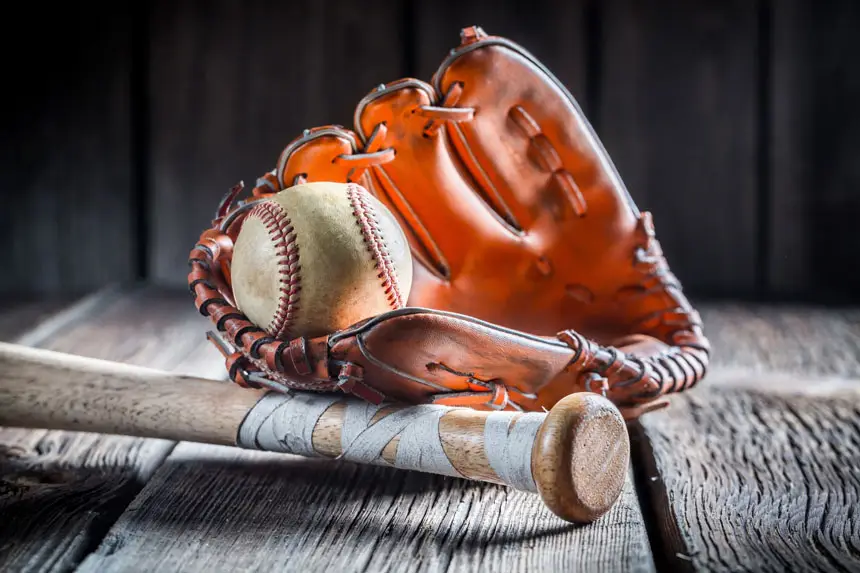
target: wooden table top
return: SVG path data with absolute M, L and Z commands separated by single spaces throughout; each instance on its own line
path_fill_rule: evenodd
M 553 517 L 536 496 L 498 486 L 398 470 L 191 443 L 67 432 L 0 428 L 0 571 L 485 571 L 826 570 L 860 570 L 860 309 L 723 305 L 704 307 L 705 327 L 715 347 L 714 368 L 700 387 L 673 398 L 670 408 L 648 414 L 631 428 L 633 459 L 628 482 L 616 507 L 591 526 L 573 526 Z M 203 335 L 210 324 L 196 313 L 189 294 L 146 287 L 111 288 L 79 300 L 7 301 L 0 305 L 0 340 L 210 377 L 224 378 L 223 361 Z

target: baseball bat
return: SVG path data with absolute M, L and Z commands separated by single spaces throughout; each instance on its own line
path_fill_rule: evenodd
M 502 484 L 539 494 L 550 510 L 563 519 L 579 523 L 590 523 L 608 511 L 620 495 L 629 462 L 629 442 L 625 422 L 615 406 L 597 393 L 577 393 L 564 398 L 548 412 L 481 411 L 433 405 L 408 406 L 389 404 L 374 406 L 344 394 L 302 392 L 280 393 L 244 388 L 237 385 L 14 344 L 0 343 L 0 426 L 93 432 L 227 445 L 376 464 Z

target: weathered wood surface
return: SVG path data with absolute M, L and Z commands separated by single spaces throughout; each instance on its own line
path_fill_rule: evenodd
M 183 0 L 155 2 L 150 19 L 151 154 L 153 194 L 149 213 L 152 223 L 150 259 L 151 277 L 162 284 L 183 285 L 187 274 L 187 255 L 202 231 L 208 226 L 222 196 L 240 180 L 253 187 L 256 178 L 273 169 L 283 148 L 307 128 L 330 124 L 352 125 L 352 114 L 360 98 L 379 84 L 405 76 L 403 46 L 407 41 L 400 4 L 382 0 L 355 2 L 348 0 L 319 0 L 296 2 L 261 1 L 247 2 Z
M 756 151 L 757 147 L 756 4 L 740 0 L 728 2 L 661 2 L 657 5 L 631 0 L 614 0 L 600 3 L 602 13 L 600 79 L 595 115 L 599 133 L 640 209 L 652 211 L 657 233 L 673 270 L 688 289 L 703 292 L 740 294 L 753 292 L 756 283 L 757 207 Z
M 171 442 L 82 433 L 0 428 L 0 546 L 0 571 L 69 571 L 100 542 L 106 531 L 173 447 Z M 189 295 L 166 294 L 151 290 L 140 290 L 124 294 L 106 293 L 102 300 L 88 299 L 53 321 L 53 328 L 41 328 L 41 335 L 35 338 L 26 334 L 18 338 L 35 345 L 65 352 L 199 374 L 217 375 L 224 369 L 220 356 L 203 338 L 204 322 L 195 312 Z
M 2 429 L 0 441 L 4 446 L 0 474 L 3 478 L 0 566 L 10 570 L 70 570 L 103 540 L 82 566 L 82 570 L 179 570 L 212 569 L 311 570 L 317 568 L 414 570 L 557 567 L 654 570 L 642 516 L 629 479 L 618 504 L 593 527 L 567 525 L 549 512 L 537 496 L 504 488 L 417 473 L 186 443 L 179 446 L 128 509 L 123 511 L 171 450 L 170 442 L 83 434 Z M 86 312 L 70 312 L 57 323 L 62 332 L 45 334 L 44 345 L 58 350 L 199 373 L 208 369 L 213 376 L 222 374 L 222 360 L 201 339 L 208 324 L 195 314 L 188 294 L 168 295 L 149 290 L 128 295 L 121 292 L 106 293 L 104 307 L 85 300 Z
M 3 14 L 7 28 L 0 40 L 0 53 L 5 97 L 0 134 L 0 204 L 0 243 L 4 244 L 0 292 L 11 294 L 81 292 L 135 276 L 131 127 L 131 17 L 125 2 L 106 6 L 59 4 L 47 11 L 42 4 L 24 2 Z M 37 35 L 45 49 L 31 49 Z
M 97 549 L 80 567 L 85 572 L 125 571 L 132 563 L 141 570 L 174 571 L 202 570 L 211 571 L 468 571 L 599 570 L 653 571 L 653 563 L 638 503 L 629 479 L 617 505 L 597 523 L 585 527 L 573 526 L 553 516 L 536 495 L 491 485 L 412 472 L 219 447 L 184 443 L 178 446 Z
M 860 308 L 835 308 L 789 305 L 718 304 L 703 306 L 701 310 L 706 332 L 713 346 L 713 368 L 706 381 L 722 376 L 725 371 L 751 371 L 771 374 L 775 372 L 842 378 L 860 378 Z
M 716 348 L 713 371 L 700 387 L 673 398 L 670 408 L 643 416 L 632 443 L 650 493 L 650 502 L 642 501 L 658 522 L 652 544 L 662 569 L 704 571 L 860 570 L 860 521 L 856 513 L 860 496 L 860 309 L 812 309 L 725 305 L 704 308 L 706 327 Z
M 651 484 L 653 505 L 663 544 L 655 544 L 655 551 L 666 559 L 672 570 L 718 571 L 750 570 L 755 571 L 860 571 L 860 520 L 856 514 L 860 503 L 860 388 L 828 397 L 795 395 L 747 390 L 701 388 L 674 399 L 669 409 L 645 416 L 641 422 L 642 462 Z
M 182 443 L 174 450 L 93 554 L 82 564 L 81 571 L 122 571 L 131 568 L 163 571 L 208 570 L 310 571 L 335 570 L 353 571 L 372 570 L 413 571 L 436 570 L 613 570 L 652 571 L 653 564 L 642 514 L 629 477 L 619 501 L 610 512 L 590 527 L 571 526 L 552 515 L 537 496 L 505 488 L 419 473 L 188 443 Z
M 642 513 L 630 481 L 615 509 L 589 528 L 572 526 L 553 517 L 536 496 L 494 486 L 410 472 L 188 443 L 175 446 L 163 441 L 0 428 L 0 512 L 0 566 L 5 570 L 70 570 L 83 558 L 83 571 L 156 570 L 423 570 L 654 569 Z M 719 305 L 703 307 L 707 330 L 717 347 L 713 376 L 699 388 L 675 399 L 670 409 L 646 415 L 634 437 L 650 497 L 647 513 L 658 517 L 654 546 L 660 565 L 699 570 L 784 569 L 792 565 L 856 567 L 860 544 L 852 507 L 858 503 L 858 398 L 856 393 L 811 397 L 797 392 L 807 385 L 820 385 L 818 373 L 837 379 L 858 371 L 858 311 Z M 188 294 L 143 290 L 130 296 L 122 291 L 109 291 L 51 319 L 42 322 L 30 342 L 65 351 L 214 376 L 223 375 L 221 358 L 202 340 L 209 323 L 196 316 Z M 796 350 L 812 348 L 799 361 Z

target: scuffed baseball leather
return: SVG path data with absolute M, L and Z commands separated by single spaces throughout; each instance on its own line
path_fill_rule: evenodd
M 649 213 L 638 210 L 600 141 L 569 92 L 526 50 L 507 39 L 488 36 L 475 27 L 463 30 L 461 45 L 449 54 L 429 83 L 408 78 L 378 87 L 357 105 L 353 132 L 337 125 L 311 129 L 285 147 L 274 170 L 260 179 L 252 194 L 259 199 L 303 181 L 351 181 L 361 184 L 394 211 L 409 238 L 416 264 L 409 306 L 453 312 L 463 317 L 426 310 L 382 315 L 357 330 L 349 329 L 312 344 L 318 363 L 345 361 L 363 370 L 362 384 L 388 397 L 412 401 L 436 400 L 480 407 L 547 408 L 564 395 L 584 389 L 603 392 L 623 408 L 650 402 L 662 394 L 688 389 L 706 374 L 710 350 L 698 315 L 684 295 L 661 250 Z M 321 378 L 335 379 L 330 365 L 314 372 Z M 364 339 L 376 341 L 374 354 L 362 353 Z

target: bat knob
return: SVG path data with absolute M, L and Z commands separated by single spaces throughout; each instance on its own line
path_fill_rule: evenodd
M 630 443 L 625 422 L 620 412 L 612 402 L 598 394 L 583 392 L 569 395 L 561 400 L 553 407 L 539 431 L 534 445 L 532 471 L 540 494 L 547 506 L 557 515 L 566 520 L 579 523 L 591 523 L 608 511 L 619 497 L 627 474 L 630 456 Z

